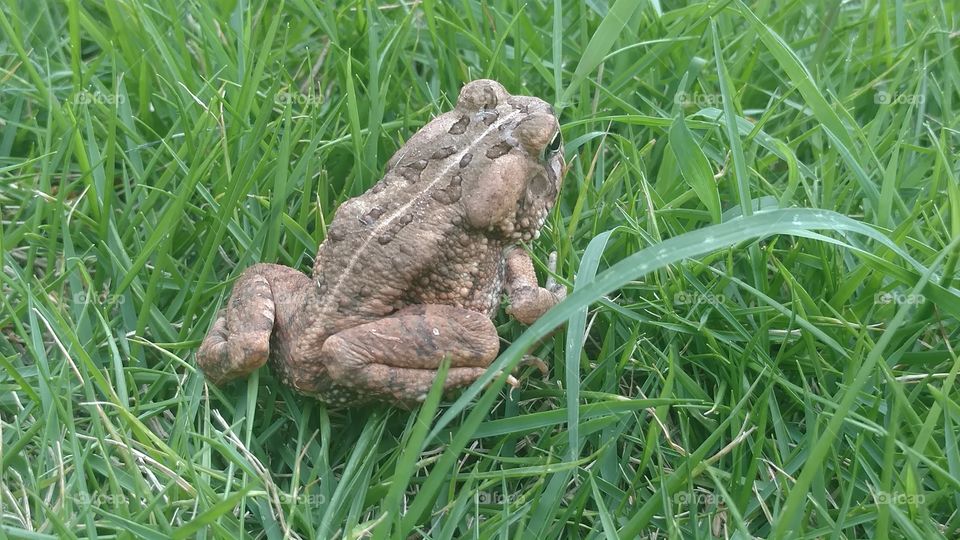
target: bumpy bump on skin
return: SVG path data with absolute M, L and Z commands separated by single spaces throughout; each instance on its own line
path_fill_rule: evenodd
M 485 154 L 487 158 L 495 159 L 504 155 L 510 152 L 513 147 L 510 143 L 506 141 L 502 141 L 488 149 Z
M 366 213 L 360 218 L 361 223 L 366 226 L 369 226 L 376 222 L 379 217 L 384 213 L 384 209 L 379 207 L 374 207 Z
M 429 163 L 429 161 L 425 159 L 421 159 L 408 164 L 402 167 L 399 171 L 400 176 L 411 183 L 419 182 L 422 171 L 426 168 Z
M 434 152 L 431 157 L 432 160 L 440 160 L 450 156 L 451 155 L 456 152 L 456 147 L 452 145 L 446 146 L 439 149 Z
M 327 237 L 330 241 L 335 242 L 343 241 L 346 237 L 346 233 L 338 228 L 332 226 L 327 229 Z
M 464 134 L 466 130 L 470 123 L 470 116 L 464 115 L 456 122 L 449 128 L 448 133 L 454 135 L 459 135 Z
M 431 191 L 431 196 L 436 200 L 444 204 L 452 204 L 459 201 L 462 192 L 461 188 L 462 182 L 462 178 L 459 174 L 453 176 L 448 184 L 441 189 Z

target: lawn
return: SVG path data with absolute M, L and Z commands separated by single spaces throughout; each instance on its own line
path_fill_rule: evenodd
M 947 0 L 737 0 L 699 3 L 657 0 L 320 1 L 301 0 L 0 0 L 0 538 L 805 538 L 960 538 L 960 289 L 960 4 Z M 266 369 L 222 389 L 206 383 L 194 360 L 195 351 L 242 270 L 258 262 L 276 262 L 307 271 L 338 204 L 367 190 L 381 177 L 387 160 L 420 126 L 451 107 L 465 81 L 496 78 L 512 93 L 539 96 L 553 105 L 561 122 L 568 173 L 540 238 L 527 247 L 543 280 L 550 251 L 558 252 L 557 278 L 571 290 L 568 299 L 528 328 L 500 313 L 495 320 L 503 345 L 493 370 L 460 395 L 441 399 L 436 391 L 413 412 L 374 406 L 338 410 L 294 393 Z M 520 366 L 520 387 L 510 392 L 504 379 L 530 347 L 551 368 L 547 377 Z

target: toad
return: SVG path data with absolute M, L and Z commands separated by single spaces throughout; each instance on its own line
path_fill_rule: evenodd
M 539 98 L 509 94 L 499 82 L 479 79 L 463 86 L 454 109 L 433 119 L 409 139 L 387 163 L 385 176 L 366 192 L 340 205 L 317 252 L 312 276 L 279 264 L 255 264 L 240 275 L 224 310 L 220 311 L 197 353 L 198 364 L 209 380 L 220 385 L 246 376 L 269 361 L 281 380 L 297 391 L 335 406 L 382 402 L 409 409 L 425 399 L 444 357 L 452 362 L 444 383 L 445 392 L 472 384 L 499 354 L 499 338 L 492 321 L 504 292 L 509 300 L 508 314 L 525 325 L 533 322 L 566 295 L 566 289 L 549 279 L 544 288 L 538 285 L 532 260 L 520 244 L 535 240 L 557 198 L 564 169 L 559 125 L 551 107 Z

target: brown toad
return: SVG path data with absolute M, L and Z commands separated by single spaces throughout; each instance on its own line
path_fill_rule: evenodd
M 516 244 L 536 238 L 557 197 L 564 168 L 559 127 L 551 107 L 539 98 L 511 95 L 495 80 L 476 80 L 463 87 L 455 109 L 435 118 L 409 139 L 388 162 L 385 176 L 367 192 L 346 202 L 337 210 L 316 258 L 312 278 L 290 267 L 260 263 L 246 270 L 237 281 L 226 308 L 220 312 L 197 353 L 198 363 L 209 379 L 218 385 L 247 375 L 268 360 L 284 382 L 300 392 L 337 406 L 379 401 L 410 408 L 425 398 L 443 357 L 452 359 L 444 390 L 470 385 L 499 354 L 499 338 L 491 321 L 504 289 L 510 300 L 509 314 L 528 325 L 565 296 L 565 288 L 548 282 L 547 288 L 538 287 L 531 258 Z

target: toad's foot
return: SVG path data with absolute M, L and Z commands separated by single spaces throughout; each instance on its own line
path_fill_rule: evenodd
M 304 291 L 309 291 L 312 283 L 308 277 L 294 269 L 274 264 L 257 264 L 247 269 L 236 282 L 226 308 L 218 313 L 214 323 L 202 343 L 196 355 L 197 361 L 205 376 L 215 384 L 221 385 L 246 376 L 264 364 L 270 356 L 270 339 L 276 323 L 295 311 L 302 304 Z
M 338 403 L 340 399 L 389 402 L 409 409 L 424 400 L 436 377 L 436 371 L 443 359 L 449 357 L 451 365 L 443 385 L 444 392 L 467 386 L 484 374 L 488 365 L 496 358 L 499 350 L 499 339 L 493 324 L 484 314 L 448 305 L 412 305 L 387 318 L 350 328 L 328 337 L 322 348 L 321 357 L 332 386 L 329 396 L 317 396 L 324 401 Z

